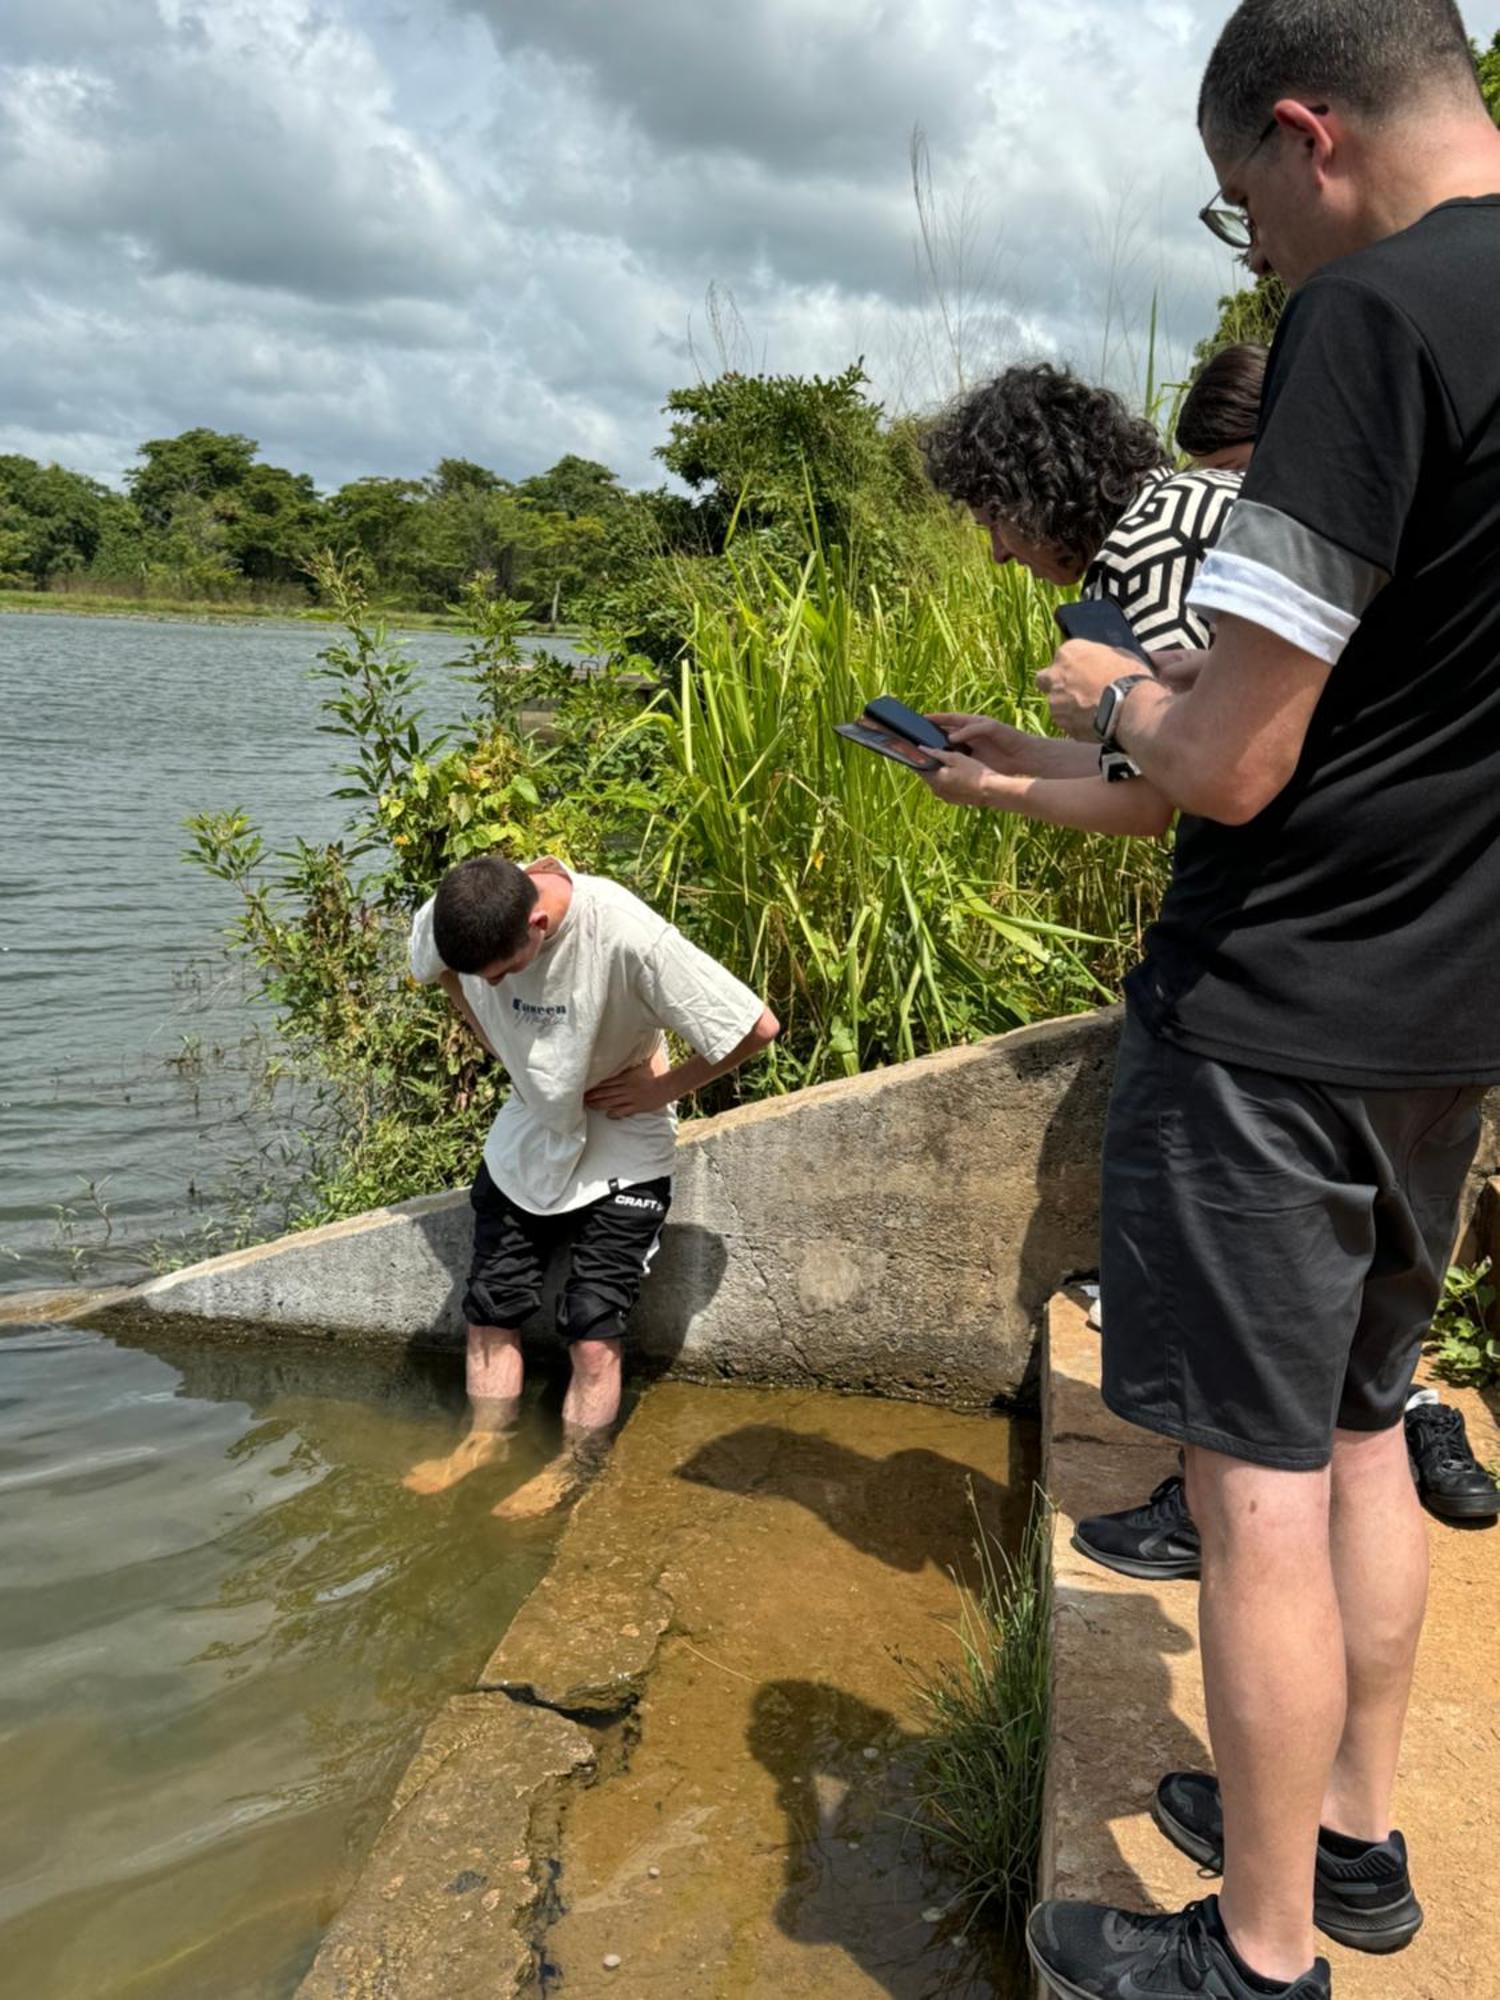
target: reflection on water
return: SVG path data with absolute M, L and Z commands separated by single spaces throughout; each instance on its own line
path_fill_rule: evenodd
M 448 1694 L 466 1688 L 548 1556 L 556 1524 L 505 1529 L 489 1510 L 543 1461 L 552 1438 L 535 1410 L 509 1462 L 434 1500 L 406 1494 L 399 1476 L 413 1460 L 452 1444 L 462 1397 L 452 1361 L 338 1353 L 330 1346 L 197 1345 L 140 1351 L 72 1326 L 26 1329 L 0 1341 L 0 1727 L 5 1737 L 7 1811 L 0 1825 L 0 1954 L 6 1991 L 34 2000 L 221 2000 L 291 1993 L 380 1822 L 386 1801 L 421 1728 Z

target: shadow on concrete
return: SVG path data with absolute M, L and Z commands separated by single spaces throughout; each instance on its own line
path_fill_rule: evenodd
M 1061 1579 L 1056 1586 L 1054 1685 L 1067 1691 L 1053 1713 L 1053 1777 L 1065 1864 L 1057 1893 L 1143 1911 L 1180 1905 L 1187 1896 L 1207 1894 L 1213 1881 L 1174 1851 L 1149 1818 L 1156 1785 L 1170 1771 L 1212 1771 L 1212 1752 L 1198 1731 L 1175 1712 L 1169 1659 L 1194 1653 L 1194 1636 L 1162 1611 L 1150 1586 L 1095 1591 Z M 1189 1882 L 1186 1896 L 1162 1899 L 1151 1880 Z
M 1105 1119 L 1114 1072 L 1117 1038 L 1111 1038 L 1105 1047 L 1083 1057 L 1055 1107 L 1045 1129 L 1036 1167 L 1037 1200 L 1030 1206 L 1019 1256 L 1018 1294 L 1027 1313 L 1038 1317 L 1049 1299 L 1069 1279 L 1097 1269 L 1100 1163 Z M 1033 1347 L 1017 1396 L 1022 1407 L 1035 1408 L 1040 1400 L 1041 1342 Z M 1122 1026 L 1123 1008 L 1115 1011 Z
M 858 1550 L 906 1573 L 918 1573 L 928 1563 L 961 1574 L 972 1569 L 976 1509 L 986 1528 L 1007 1546 L 1013 1546 L 1025 1518 L 1031 1483 L 1021 1479 L 1009 1488 L 961 1463 L 925 1449 L 900 1450 L 883 1458 L 870 1457 L 826 1437 L 767 1425 L 749 1425 L 708 1442 L 678 1468 L 677 1478 L 750 1498 L 782 1498 L 804 1507 Z
M 838 1947 L 890 2000 L 1018 2000 L 1025 1989 L 1021 1952 L 992 1949 L 989 1941 L 959 1945 L 957 1917 L 932 1921 L 931 1911 L 950 1904 L 955 1889 L 931 1863 L 913 1819 L 923 1743 L 891 1714 L 838 1687 L 814 1681 L 788 1680 L 765 1683 L 755 1693 L 747 1735 L 748 1750 L 775 1781 L 777 1803 L 785 1819 L 783 1888 L 773 1915 L 782 1933 L 804 1947 Z

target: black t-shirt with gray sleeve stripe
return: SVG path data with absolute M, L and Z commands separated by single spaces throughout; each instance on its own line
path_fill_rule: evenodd
M 1203 1054 L 1279 1073 L 1378 1088 L 1500 1080 L 1500 195 L 1444 203 L 1407 230 L 1324 268 L 1291 299 L 1270 359 L 1256 453 L 1235 509 L 1191 592 L 1195 612 L 1236 614 L 1279 633 L 1332 666 L 1293 780 L 1262 814 L 1242 828 L 1184 816 L 1164 910 L 1129 986 L 1132 1000 L 1153 1032 Z

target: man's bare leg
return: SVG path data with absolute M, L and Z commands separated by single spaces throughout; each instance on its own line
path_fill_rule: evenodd
M 607 1452 L 622 1398 L 622 1342 L 616 1338 L 575 1340 L 571 1348 L 572 1375 L 563 1406 L 564 1446 L 559 1456 L 493 1510 L 500 1519 L 516 1521 L 539 1517 L 572 1499 L 597 1472 Z
M 449 1489 L 472 1472 L 505 1456 L 517 1417 L 523 1378 L 523 1360 L 519 1334 L 512 1330 L 470 1325 L 467 1330 L 466 1380 L 470 1404 L 470 1429 L 451 1454 L 419 1463 L 406 1475 L 403 1484 L 412 1491 L 429 1496 Z
M 1390 1832 L 1397 1763 L 1426 1602 L 1429 1540 L 1410 1469 L 1402 1423 L 1380 1433 L 1336 1433 L 1332 1482 L 1332 1555 L 1334 1580 L 1340 1605 L 1347 1671 L 1348 1712 L 1322 1811 L 1322 1824 L 1357 1840 L 1382 1842 Z
M 1207 1715 L 1223 1800 L 1225 1867 L 1220 1909 L 1231 1940 L 1248 1967 L 1265 1978 L 1292 1981 L 1310 1968 L 1317 1954 L 1312 1917 L 1317 1834 L 1326 1788 L 1346 1722 L 1344 1643 L 1330 1549 L 1330 1472 L 1279 1472 L 1192 1447 L 1186 1456 L 1189 1503 L 1203 1542 L 1200 1632 Z

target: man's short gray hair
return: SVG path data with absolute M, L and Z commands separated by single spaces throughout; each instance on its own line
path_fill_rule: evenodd
M 1450 79 L 1456 91 L 1466 82 L 1478 97 L 1468 36 L 1454 0 L 1242 0 L 1217 42 L 1203 79 L 1198 116 L 1200 130 L 1225 146 L 1252 146 L 1279 99 L 1290 97 L 1328 101 L 1372 119 L 1388 117 L 1438 83 Z

